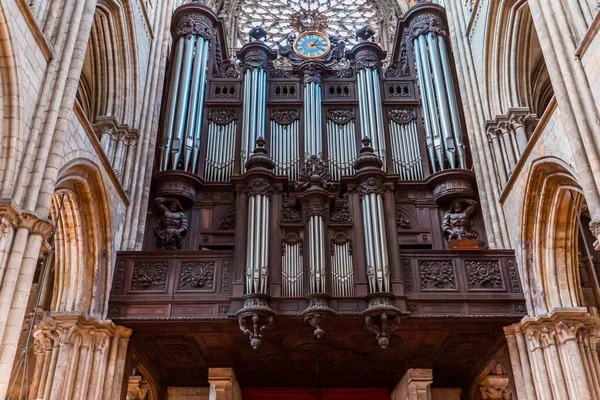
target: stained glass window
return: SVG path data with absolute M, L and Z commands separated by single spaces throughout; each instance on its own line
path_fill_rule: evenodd
M 338 37 L 350 44 L 355 43 L 355 34 L 358 29 L 368 25 L 376 32 L 382 45 L 394 32 L 396 21 L 401 15 L 400 5 L 394 0 L 243 0 L 238 0 L 234 6 L 236 46 L 240 46 L 248 41 L 248 33 L 254 26 L 260 26 L 268 32 L 267 44 L 275 46 L 279 43 L 284 43 L 287 36 L 291 33 L 307 30 L 319 30 Z

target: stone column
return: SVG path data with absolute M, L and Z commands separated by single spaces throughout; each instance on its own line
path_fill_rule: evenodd
M 409 369 L 393 391 L 391 396 L 391 400 L 432 400 L 431 391 L 430 387 L 433 381 L 432 370 L 430 369 Z
M 210 386 L 209 400 L 242 400 L 242 392 L 239 386 L 233 369 L 229 368 L 209 368 L 208 379 Z
M 585 309 L 579 308 L 554 309 L 551 314 L 538 317 L 527 317 L 521 322 L 505 328 L 516 388 L 520 400 L 525 399 L 553 400 L 566 399 L 597 399 L 600 394 L 600 365 L 596 348 L 596 344 L 600 338 L 600 320 L 589 315 Z
M 35 365 L 29 399 L 110 399 L 120 399 L 128 341 L 132 331 L 122 326 L 117 326 L 109 321 L 101 321 L 80 313 L 53 313 L 43 320 L 34 334 Z

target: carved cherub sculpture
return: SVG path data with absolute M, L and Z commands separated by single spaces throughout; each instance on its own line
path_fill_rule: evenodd
M 159 197 L 155 200 L 159 209 L 160 215 L 157 225 L 154 230 L 159 248 L 165 250 L 177 250 L 182 248 L 183 239 L 187 233 L 188 225 L 188 221 L 186 216 L 180 203 L 177 199 L 172 198 Z
M 442 229 L 446 240 L 455 239 L 461 240 L 464 239 L 477 239 L 478 237 L 477 233 L 473 231 L 471 217 L 475 211 L 477 203 L 476 201 L 468 199 L 457 199 L 452 202 L 450 209 L 444 215 L 442 223 Z

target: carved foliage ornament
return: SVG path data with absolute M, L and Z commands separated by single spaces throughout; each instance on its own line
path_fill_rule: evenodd
M 281 125 L 287 125 L 299 119 L 299 114 L 297 110 L 272 110 L 271 117 L 273 121 Z
M 419 260 L 419 268 L 421 280 L 421 285 L 422 289 L 456 289 L 456 281 L 454 267 L 452 261 L 427 261 Z
M 199 14 L 185 14 L 179 21 L 173 34 L 174 38 L 179 38 L 180 36 L 197 35 L 207 40 L 211 39 L 213 35 L 212 30 L 212 24 L 206 16 Z
M 503 285 L 500 268 L 498 261 L 467 261 L 465 262 L 468 278 L 468 282 L 469 288 L 480 289 L 499 289 L 503 288 Z
M 339 211 L 336 211 L 332 213 L 331 217 L 331 221 L 336 222 L 350 222 L 351 220 L 351 216 L 350 214 L 348 201 L 347 194 L 344 194 L 343 198 L 342 207 Z
M 521 293 L 522 291 L 519 278 L 515 260 L 510 258 L 507 262 L 507 266 L 509 275 L 510 282 L 512 291 L 517 293 Z
M 286 231 L 284 236 L 282 240 L 281 250 L 282 256 L 285 255 L 286 245 L 291 246 L 299 245 L 299 252 L 301 256 L 303 253 L 303 241 L 300 235 L 298 230 L 289 230 L 291 231 Z
M 142 262 L 140 263 L 134 263 L 131 287 L 132 290 L 166 290 L 167 268 L 167 262 L 146 263 Z
M 327 113 L 327 118 L 337 124 L 342 125 L 347 123 L 354 119 L 355 117 L 354 109 L 330 109 Z
M 383 184 L 381 180 L 374 178 L 369 178 L 361 183 L 358 188 L 358 191 L 360 198 L 364 197 L 365 195 L 374 194 L 382 194 L 384 190 Z
M 273 78 L 291 78 L 292 76 L 290 73 L 285 70 L 278 68 L 273 68 L 270 72 L 270 77 Z
M 414 109 L 392 109 L 388 111 L 388 118 L 399 124 L 407 124 L 416 119 L 416 113 Z
M 343 231 L 338 231 L 334 233 L 334 234 L 330 242 L 330 253 L 332 256 L 335 255 L 335 246 L 342 246 L 347 243 L 349 244 L 348 249 L 348 255 L 352 256 L 352 245 L 351 240 L 347 233 Z
M 223 293 L 229 293 L 231 289 L 231 260 L 225 260 L 222 262 L 221 275 L 221 286 L 220 291 Z
M 219 125 L 226 125 L 235 120 L 237 116 L 235 110 L 229 109 L 214 109 L 210 111 L 208 118 L 215 123 Z
M 249 182 L 245 193 L 249 196 L 254 196 L 261 195 L 271 197 L 273 193 L 273 189 L 270 183 L 266 179 L 260 178 L 256 178 Z
M 360 70 L 366 68 L 375 68 L 379 66 L 380 61 L 377 55 L 374 51 L 367 49 L 361 50 L 356 53 L 355 60 L 355 69 Z
M 323 218 L 324 219 L 326 215 L 326 210 L 324 206 L 319 204 L 311 204 L 306 207 L 305 212 L 305 217 L 307 220 L 314 216 Z
M 209 290 L 212 289 L 214 277 L 214 262 L 190 262 L 188 263 L 182 263 L 181 268 L 180 289 L 205 289 Z
M 302 218 L 301 212 L 297 210 L 288 208 L 284 206 L 282 209 L 282 222 L 301 222 Z
M 304 191 L 313 186 L 325 188 L 331 188 L 333 184 L 327 163 L 321 158 L 315 155 L 313 155 L 305 161 L 304 166 L 300 174 L 296 187 L 298 191 Z
M 389 68 L 385 71 L 384 76 L 387 78 L 393 78 L 409 76 L 410 74 L 410 70 L 408 62 L 408 57 L 406 47 L 406 42 L 404 39 L 401 44 L 401 49 L 400 60 L 392 62 Z
M 236 211 L 234 210 L 230 210 L 225 216 L 220 223 L 218 227 L 218 230 L 231 230 L 235 228 L 235 221 Z
M 251 50 L 244 54 L 243 65 L 244 70 L 251 68 L 260 68 L 266 70 L 269 68 L 269 62 L 267 54 L 265 52 L 257 50 Z
M 439 16 L 432 14 L 424 14 L 415 18 L 411 24 L 410 29 L 410 35 L 411 39 L 414 39 L 421 35 L 427 34 L 431 32 L 437 34 L 441 36 L 447 36 L 447 32 L 443 23 Z

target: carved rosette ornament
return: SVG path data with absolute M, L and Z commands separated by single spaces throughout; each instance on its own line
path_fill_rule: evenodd
M 441 36 L 447 36 L 447 32 L 445 26 L 443 22 L 439 16 L 434 14 L 423 14 L 418 16 L 411 22 L 409 30 L 411 39 L 415 40 L 414 39 L 421 35 L 425 35 L 431 32 Z

